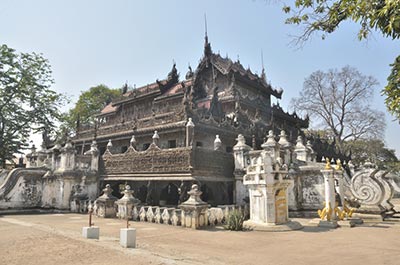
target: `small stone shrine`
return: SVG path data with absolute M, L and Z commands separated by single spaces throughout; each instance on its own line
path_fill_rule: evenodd
M 288 217 L 288 190 L 289 182 L 286 178 L 288 174 L 288 165 L 283 161 L 289 161 L 287 155 L 287 150 L 291 147 L 283 131 L 277 144 L 272 131 L 270 131 L 267 140 L 262 146 L 263 150 L 249 151 L 250 164 L 247 168 L 247 171 L 242 183 L 249 188 L 250 209 L 250 220 L 244 222 L 244 226 L 250 229 L 256 230 L 273 231 L 280 231 L 298 229 L 302 228 L 301 224 L 295 222 L 291 222 Z
M 202 227 L 207 226 L 207 211 L 209 206 L 206 202 L 202 201 L 200 197 L 202 193 L 199 189 L 198 184 L 193 184 L 188 194 L 190 196 L 188 200 L 178 206 L 182 209 L 181 216 L 181 223 L 182 227 L 197 229 Z
M 116 217 L 116 208 L 115 203 L 118 199 L 114 196 L 112 194 L 113 190 L 111 188 L 109 184 L 107 184 L 105 188 L 103 190 L 103 195 L 96 199 L 95 204 L 95 212 L 96 216 L 106 218 L 111 218 Z

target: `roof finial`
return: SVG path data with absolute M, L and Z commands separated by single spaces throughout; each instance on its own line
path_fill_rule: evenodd
M 205 38 L 204 51 L 204 55 L 207 56 L 208 56 L 212 54 L 211 47 L 211 46 L 208 40 L 207 22 L 206 14 L 204 14 L 205 28 Z
M 265 81 L 266 81 L 266 77 L 264 63 L 263 55 L 263 51 L 261 48 L 261 59 L 262 67 L 261 78 Z

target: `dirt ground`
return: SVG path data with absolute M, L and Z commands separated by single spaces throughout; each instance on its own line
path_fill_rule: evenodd
M 95 225 L 100 227 L 100 240 L 83 239 L 81 233 L 82 227 L 87 226 L 88 215 L 69 214 L 60 214 L 4 215 L 0 217 L 0 264 L 30 264 L 34 265 L 57 264 L 67 265 L 72 264 L 229 264 L 362 264 L 400 264 L 400 222 L 369 223 L 355 228 L 322 229 L 311 225 L 308 219 L 295 219 L 305 226 L 303 230 L 286 232 L 259 232 L 255 231 L 237 232 L 226 231 L 219 227 L 205 230 L 193 230 L 168 225 L 136 222 L 131 222 L 131 227 L 137 228 L 137 249 L 126 249 L 119 246 L 119 229 L 125 227 L 126 222 L 116 219 L 108 219 L 94 218 Z

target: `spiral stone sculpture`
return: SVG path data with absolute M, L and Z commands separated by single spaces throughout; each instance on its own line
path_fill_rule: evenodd
M 377 206 L 380 205 L 383 199 L 384 189 L 381 183 L 373 176 L 379 171 L 375 169 L 364 169 L 364 170 L 357 172 L 353 177 L 351 181 L 351 190 L 354 197 L 359 201 L 361 205 Z

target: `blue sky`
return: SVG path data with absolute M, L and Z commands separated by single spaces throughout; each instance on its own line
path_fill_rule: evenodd
M 282 5 L 279 1 L 249 0 L 236 1 L 220 0 L 187 1 L 182 0 L 166 1 L 139 1 L 117 0 L 111 1 L 93 0 L 81 1 L 73 0 L 65 1 L 35 0 L 0 0 L 0 42 L 16 49 L 20 52 L 39 52 L 49 59 L 55 80 L 54 89 L 59 92 L 69 94 L 75 101 L 81 92 L 95 85 L 103 83 L 111 87 L 121 87 L 126 81 L 131 85 L 143 85 L 165 77 L 175 60 L 179 72 L 183 78 L 189 64 L 195 68 L 202 54 L 204 39 L 204 14 L 207 14 L 209 40 L 214 51 L 235 60 L 239 57 L 241 62 L 245 67 L 249 66 L 255 72 L 261 73 L 261 49 L 263 52 L 267 78 L 273 86 L 283 88 L 284 94 L 280 104 L 286 109 L 291 98 L 298 96 L 303 84 L 304 79 L 314 71 L 341 67 L 348 65 L 355 67 L 364 74 L 374 76 L 381 83 L 374 93 L 373 106 L 377 109 L 387 112 L 384 105 L 384 99 L 380 94 L 390 70 L 389 65 L 400 52 L 398 42 L 383 38 L 379 33 L 375 33 L 368 41 L 360 42 L 357 38 L 357 25 L 349 23 L 342 24 L 338 31 L 323 40 L 316 36 L 301 49 L 297 49 L 289 44 L 292 39 L 290 35 L 300 34 L 301 28 L 284 24 L 285 16 L 281 10 Z M 400 155 L 400 147 L 397 138 L 400 133 L 400 126 L 391 115 L 386 114 L 387 125 L 385 137 L 386 144 Z

